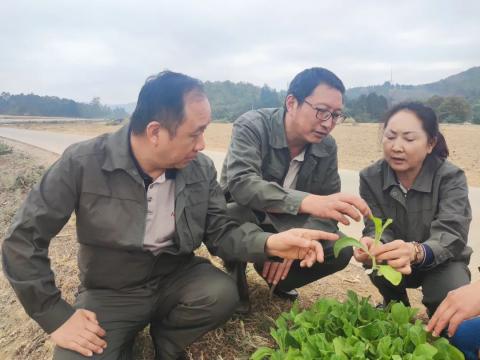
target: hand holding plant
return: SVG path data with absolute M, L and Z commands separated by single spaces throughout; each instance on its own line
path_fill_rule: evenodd
M 369 254 L 374 246 L 374 239 L 369 237 L 364 237 L 360 239 L 360 243 L 362 243 L 369 251 L 367 252 L 363 250 L 363 249 L 359 247 L 354 249 L 354 257 L 358 262 L 372 266 L 372 262 Z
M 367 262 L 369 260 L 365 257 L 365 253 L 369 259 L 370 258 L 372 265 L 372 269 L 378 276 L 383 276 L 394 285 L 399 285 L 402 278 L 402 273 L 391 266 L 382 264 L 381 265 L 377 264 L 377 259 L 375 255 L 380 253 L 376 249 L 383 246 L 380 239 L 385 229 L 392 223 L 392 219 L 387 219 L 382 225 L 382 220 L 370 214 L 370 218 L 373 222 L 375 227 L 375 238 L 372 243 L 371 238 L 366 237 L 359 241 L 350 237 L 344 237 L 337 241 L 334 246 L 334 253 L 336 258 L 340 251 L 347 246 L 352 246 L 363 251 L 357 251 L 357 255 L 358 255 Z

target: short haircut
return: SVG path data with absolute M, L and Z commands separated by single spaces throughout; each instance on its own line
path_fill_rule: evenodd
M 155 121 L 159 123 L 163 128 L 167 129 L 172 137 L 175 136 L 176 131 L 182 123 L 184 119 L 184 98 L 187 93 L 194 91 L 204 94 L 204 89 L 201 81 L 183 74 L 170 71 L 163 71 L 156 75 L 148 78 L 140 91 L 136 107 L 131 117 L 130 124 L 131 129 L 134 134 L 142 134 L 150 122 Z
M 345 87 L 342 81 L 332 72 L 327 69 L 319 67 L 313 67 L 315 68 L 306 69 L 296 75 L 290 84 L 286 95 L 293 95 L 300 105 L 304 102 L 305 98 L 311 95 L 318 85 L 325 84 L 339 91 L 343 95 L 345 92 Z

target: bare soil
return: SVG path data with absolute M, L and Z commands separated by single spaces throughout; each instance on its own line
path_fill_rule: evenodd
M 343 169 L 360 170 L 374 162 L 382 157 L 382 151 L 380 142 L 381 136 L 381 128 L 379 124 L 341 124 L 335 128 L 332 134 L 336 140 L 338 145 L 339 168 Z M 445 137 L 450 149 L 450 161 L 465 170 L 469 186 L 480 186 L 480 151 L 476 151 L 480 138 L 480 125 L 465 125 L 441 124 L 441 130 Z M 78 123 L 70 123 L 42 124 L 34 123 L 15 125 L 18 127 L 39 130 L 44 130 L 86 135 L 98 135 L 102 133 L 114 131 L 119 128 L 119 125 L 108 125 L 108 123 L 96 123 L 80 122 Z M 232 124 L 213 123 L 206 129 L 206 141 L 208 150 L 225 151 L 228 147 L 231 138 Z

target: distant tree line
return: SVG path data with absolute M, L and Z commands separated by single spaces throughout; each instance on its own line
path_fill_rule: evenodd
M 30 94 L 12 95 L 4 92 L 0 94 L 0 114 L 42 116 L 74 117 L 85 118 L 106 118 L 115 119 L 127 117 L 128 113 L 122 108 L 112 108 L 102 104 L 97 96 L 89 104 L 76 102 L 72 100 L 55 97 Z M 211 103 L 214 121 L 225 122 L 232 122 L 242 114 L 250 110 L 269 107 L 282 107 L 286 95 L 286 91 L 278 91 L 266 85 L 259 87 L 245 82 L 235 83 L 230 81 L 211 82 L 206 81 L 204 86 Z M 468 102 L 465 98 L 456 96 L 439 96 L 435 95 L 423 101 L 435 110 L 441 122 L 454 123 L 462 123 L 469 120 L 480 125 L 480 100 L 473 102 Z M 357 122 L 378 122 L 393 101 L 383 95 L 372 92 L 355 97 L 351 97 L 347 91 L 345 102 L 345 112 Z
M 448 96 L 444 97 L 436 95 L 422 102 L 434 109 L 441 123 L 463 123 L 469 121 L 480 125 L 480 101 L 471 105 L 464 97 L 454 96 Z M 377 94 L 374 92 L 367 95 L 363 94 L 354 99 L 346 98 L 345 106 L 347 114 L 358 122 L 378 122 L 389 107 L 389 102 L 386 97 Z
M 215 121 L 232 122 L 244 112 L 254 109 L 269 107 L 281 107 L 287 92 L 273 89 L 266 85 L 261 88 L 249 83 L 234 83 L 230 81 L 217 82 L 205 82 L 205 88 L 212 106 L 212 116 Z M 464 97 L 448 96 L 443 97 L 434 95 L 424 102 L 435 110 L 441 122 L 452 123 L 462 123 L 468 121 L 480 124 L 480 101 L 472 106 Z M 345 102 L 345 112 L 357 122 L 378 122 L 392 103 L 387 97 L 373 92 L 361 95 L 355 98 L 350 98 L 347 91 Z
M 240 82 L 241 83 L 234 83 L 230 81 L 217 82 L 211 82 L 207 81 L 204 85 L 212 107 L 212 118 L 217 121 L 232 122 L 242 114 L 250 110 L 261 108 L 276 107 L 282 106 L 283 100 L 285 93 L 284 91 L 277 92 L 276 90 L 265 85 L 261 88 L 252 84 Z
M 442 97 L 436 95 L 424 102 L 434 109 L 438 117 L 440 122 L 453 123 L 462 123 L 470 120 L 473 123 L 480 124 L 480 100 L 472 105 L 463 97 L 453 96 Z
M 345 101 L 345 111 L 348 115 L 348 116 L 353 118 L 358 122 L 375 122 L 379 120 L 388 108 L 388 102 L 386 98 L 382 95 L 378 95 L 374 92 L 367 95 L 361 95 L 355 99 L 350 99 L 347 97 Z
M 63 117 L 94 118 L 123 118 L 129 115 L 124 109 L 118 108 L 113 109 L 105 105 L 102 105 L 98 97 L 93 98 L 90 103 L 82 103 L 67 99 L 60 98 L 52 96 L 40 96 L 32 94 L 22 94 L 14 95 L 3 91 L 0 95 L 0 114 L 27 116 L 40 116 Z

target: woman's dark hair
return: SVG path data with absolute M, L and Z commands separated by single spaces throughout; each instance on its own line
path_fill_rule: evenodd
M 164 128 L 168 130 L 171 136 L 175 135 L 177 129 L 184 120 L 184 96 L 191 91 L 205 92 L 201 81 L 183 74 L 170 71 L 164 71 L 156 75 L 148 78 L 140 91 L 136 107 L 131 117 L 130 124 L 132 132 L 136 134 L 140 134 L 144 132 L 148 124 L 152 121 L 158 121 Z
M 402 102 L 392 107 L 383 117 L 383 125 L 385 129 L 389 121 L 395 114 L 401 111 L 408 111 L 413 113 L 421 121 L 423 129 L 427 133 L 428 141 L 430 142 L 437 141 L 432 151 L 433 154 L 445 160 L 449 155 L 449 150 L 445 139 L 439 130 L 439 126 L 436 114 L 433 109 L 419 102 Z
M 293 95 L 300 105 L 304 102 L 305 98 L 312 94 L 316 87 L 321 84 L 325 84 L 339 91 L 343 94 L 345 93 L 345 87 L 341 80 L 332 72 L 324 68 L 319 67 L 315 67 L 304 70 L 295 76 L 291 82 L 287 91 L 287 95 Z

